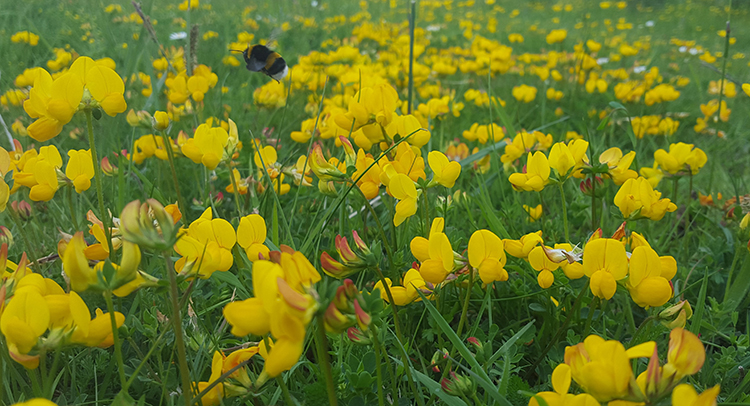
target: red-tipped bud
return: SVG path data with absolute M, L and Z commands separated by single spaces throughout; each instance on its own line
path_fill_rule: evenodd
M 370 254 L 371 252 L 369 248 L 365 242 L 360 238 L 356 230 L 353 230 L 352 233 L 355 244 L 359 250 L 366 254 Z
M 363 331 L 367 331 L 372 319 L 370 315 L 365 311 L 361 307 L 358 300 L 354 298 L 354 307 L 358 325 Z
M 473 381 L 468 377 L 456 374 L 455 372 L 451 371 L 448 376 L 441 380 L 441 387 L 444 392 L 450 395 L 459 397 L 462 396 L 471 395 L 475 389 Z
M 335 244 L 336 248 L 340 255 L 343 261 L 348 262 L 352 262 L 360 260 L 349 245 L 346 237 L 342 237 L 338 234 L 335 238 Z
M 31 218 L 32 212 L 32 207 L 29 202 L 25 200 L 15 201 L 11 202 L 11 210 L 23 220 L 27 220 Z
M 591 178 L 581 181 L 579 187 L 582 193 L 590 197 L 593 193 L 597 197 L 599 197 L 603 186 L 603 181 L 601 177 L 595 176 L 593 183 Z
M 333 277 L 338 278 L 342 278 L 351 273 L 351 270 L 347 268 L 341 263 L 337 261 L 326 252 L 321 253 L 321 266 L 326 274 Z
M 0 242 L 4 245 L 12 246 L 13 244 L 13 236 L 11 232 L 8 228 L 4 226 L 0 226 Z
M 619 240 L 620 240 L 625 236 L 625 232 L 626 222 L 623 222 L 618 228 L 615 232 L 612 237 L 612 239 Z
M 363 345 L 367 345 L 371 344 L 371 340 L 368 334 L 360 330 L 356 327 L 351 327 L 347 329 L 347 336 L 353 343 Z
M 101 168 L 104 174 L 108 176 L 112 176 L 117 174 L 118 172 L 118 167 L 111 163 L 108 157 L 104 157 L 101 161 Z

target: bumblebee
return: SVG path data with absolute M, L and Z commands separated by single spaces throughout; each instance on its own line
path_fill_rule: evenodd
M 242 52 L 243 56 L 245 60 L 247 69 L 254 72 L 262 72 L 278 82 L 288 74 L 288 67 L 282 56 L 276 52 L 272 51 L 267 47 L 263 45 L 252 45 Z

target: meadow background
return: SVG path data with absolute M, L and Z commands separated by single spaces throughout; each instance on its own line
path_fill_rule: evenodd
M 6 125 L 0 143 L 10 154 L 10 170 L 2 171 L 13 192 L 1 217 L 9 262 L 2 297 L 6 306 L 20 282 L 15 266 L 26 252 L 33 270 L 70 291 L 70 271 L 63 264 L 73 234 L 83 230 L 87 245 L 108 245 L 91 231 L 107 210 L 117 219 L 132 200 L 157 199 L 186 231 L 207 210 L 236 229 L 247 215 L 260 214 L 267 228 L 251 242 L 276 252 L 283 243 L 302 253 L 319 274 L 312 294 L 307 283 L 296 292 L 306 295 L 302 355 L 277 379 L 266 377 L 260 354 L 241 366 L 248 380 L 233 375 L 213 397 L 190 399 L 217 380 L 215 352 L 264 347 L 264 336 L 234 336 L 235 323 L 225 317 L 227 303 L 260 296 L 253 272 L 259 246 L 224 246 L 230 266 L 190 274 L 190 261 L 201 269 L 208 248 L 196 248 L 192 256 L 141 241 L 140 270 L 155 279 L 110 304 L 124 316 L 114 348 L 82 348 L 69 340 L 76 323 L 67 319 L 43 329 L 29 353 L 42 359 L 40 367 L 28 370 L 10 357 L 7 338 L 2 343 L 0 404 L 44 397 L 60 405 L 140 404 L 331 404 L 331 387 L 340 404 L 529 404 L 532 394 L 552 390 L 555 366 L 567 360 L 566 349 L 594 334 L 630 347 L 654 341 L 664 361 L 672 328 L 682 327 L 701 338 L 706 355 L 700 371 L 685 379 L 700 392 L 721 383 L 718 404 L 750 404 L 750 354 L 748 227 L 750 74 L 750 3 L 743 1 L 416 1 L 213 1 L 187 2 L 144 1 L 139 4 L 154 32 L 129 2 L 31 0 L 4 4 L 0 12 L 0 113 Z M 86 114 L 75 114 L 55 138 L 39 142 L 26 129 L 34 122 L 22 105 L 34 83 L 17 79 L 29 68 L 41 66 L 57 77 L 80 56 L 101 59 L 123 79 L 127 110 L 92 120 L 102 170 L 103 212 L 92 171 L 89 186 L 79 193 L 60 164 L 52 198 L 31 199 L 29 188 L 17 186 L 22 152 L 54 144 L 68 163 L 67 150 L 89 150 Z M 553 267 L 554 283 L 543 279 L 528 257 L 531 246 L 517 259 L 507 245 L 538 231 L 551 249 L 557 241 L 576 254 L 597 237 L 621 239 L 634 252 L 636 232 L 661 256 L 673 256 L 677 266 L 667 304 L 646 307 L 631 301 L 633 289 L 622 279 L 613 299 L 589 291 L 589 276 L 578 279 Z M 399 136 L 367 141 L 340 124 L 360 90 L 388 84 L 399 98 L 386 113 L 416 118 L 393 131 Z M 677 207 L 654 221 L 616 205 L 618 166 L 597 157 L 611 148 L 635 152 L 632 168 Z M 412 216 L 395 226 L 396 204 L 405 200 L 375 178 L 376 192 L 366 198 L 359 176 L 371 161 L 349 155 L 338 136 L 349 137 L 354 149 L 402 162 L 419 192 Z M 552 144 L 580 138 L 589 142 L 585 164 L 579 156 L 570 174 L 552 172 L 565 183 L 531 191 L 511 186 L 510 174 L 531 171 L 526 152 L 549 152 Z M 426 267 L 412 240 L 418 236 L 431 239 L 435 217 L 455 257 L 438 283 L 424 282 L 390 306 L 379 272 L 401 287 L 407 271 Z M 467 250 L 472 232 L 486 228 L 503 240 L 508 257 L 500 262 L 508 279 L 481 280 Z M 245 69 L 240 50 L 263 42 L 286 59 L 290 72 L 281 82 Z M 203 123 L 231 134 L 219 148 L 219 165 L 209 165 L 183 147 Z M 700 167 L 654 168 L 655 152 L 678 142 L 695 145 L 708 159 Z M 325 317 L 344 272 L 363 293 L 347 295 L 347 322 L 334 327 Z M 78 292 L 90 309 L 107 307 L 113 295 L 100 287 L 116 270 L 101 264 L 100 277 Z M 440 151 L 462 168 L 456 181 L 437 184 L 430 151 Z M 205 78 L 206 88 L 181 87 L 172 80 L 186 69 Z M 640 404 L 637 398 L 595 396 L 597 402 L 613 405 Z M 675 402 L 668 388 L 647 404 L 712 404 Z M 114 249 L 90 262 L 124 264 Z M 593 392 L 574 371 L 571 393 Z M 632 362 L 635 376 L 648 369 L 650 354 Z M 183 360 L 197 389 L 186 397 Z M 356 254 L 350 262 L 337 236 L 347 237 Z M 325 252 L 345 264 L 343 273 L 320 256 Z M 189 269 L 170 282 L 172 261 Z M 174 309 L 179 309 L 184 336 L 175 334 Z M 588 404 L 561 399 L 544 398 L 548 404 Z M 356 296 L 368 317 L 351 307 Z M 426 174 L 410 176 L 417 161 Z M 410 40 L 416 57 L 409 73 Z M 342 327 L 358 324 L 360 337 Z M 168 154 L 163 145 L 167 136 L 174 145 Z M 174 286 L 179 289 L 179 303 L 171 300 Z M 365 106 L 380 115 L 383 106 Z M 408 25 L 413 6 L 414 30 Z

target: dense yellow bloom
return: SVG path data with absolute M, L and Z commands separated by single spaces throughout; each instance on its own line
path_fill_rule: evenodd
M 187 230 L 181 230 L 182 235 L 174 247 L 175 251 L 182 256 L 175 264 L 175 271 L 197 276 L 204 279 L 209 278 L 214 271 L 225 272 L 233 265 L 233 257 L 231 251 L 237 240 L 236 232 L 228 221 L 219 218 L 213 219 L 211 207 L 204 211 L 201 217 L 192 222 Z
M 463 131 L 462 136 L 469 141 L 478 141 L 482 144 L 486 144 L 487 141 L 498 142 L 502 139 L 505 133 L 502 127 L 493 123 L 489 125 L 479 125 L 478 123 L 474 123 L 469 130 Z
M 529 151 L 525 171 L 521 173 L 514 173 L 510 175 L 509 180 L 516 190 L 535 191 L 541 191 L 549 181 L 550 167 L 547 158 L 543 152 L 539 151 L 533 154 Z
M 86 256 L 86 250 L 87 246 L 83 236 L 83 232 L 77 232 L 68 243 L 62 256 L 63 264 L 63 268 L 70 281 L 71 288 L 75 291 L 82 292 L 86 290 L 90 287 L 98 284 L 98 277 L 97 273 L 102 271 L 104 263 L 100 262 L 92 269 L 88 264 L 88 259 Z M 112 283 L 115 287 L 119 287 L 135 279 L 137 275 L 137 269 L 140 263 L 141 257 L 140 249 L 137 245 L 127 241 L 123 241 L 123 246 L 122 259 L 120 265 L 112 264 L 116 272 L 115 279 Z
M 397 135 L 403 138 L 408 136 L 407 142 L 410 144 L 420 148 L 427 144 L 430 139 L 430 132 L 422 128 L 422 126 L 418 119 L 413 115 L 409 114 L 410 115 L 394 116 L 392 120 L 386 128 L 386 132 L 391 139 L 394 139 Z
M 240 219 L 240 223 L 237 229 L 237 242 L 245 251 L 250 261 L 256 261 L 260 259 L 269 259 L 269 248 L 264 245 L 267 235 L 267 230 L 265 221 L 259 214 L 251 214 Z
M 672 174 L 676 174 L 684 170 L 690 172 L 695 176 L 706 163 L 708 159 L 704 151 L 699 148 L 695 148 L 693 144 L 686 144 L 681 142 L 669 145 L 669 152 L 662 149 L 657 150 L 654 154 L 654 158 L 663 169 Z
M 352 176 L 353 179 L 360 179 L 357 184 L 360 189 L 367 199 L 373 199 L 378 195 L 380 187 L 382 183 L 380 179 L 381 169 L 381 165 L 386 162 L 386 158 L 382 158 L 377 164 L 371 154 L 366 154 L 363 149 L 359 149 L 357 152 L 355 165 L 356 169 Z
M 614 198 L 614 202 L 618 207 L 625 218 L 628 218 L 637 211 L 637 216 L 648 218 L 655 221 L 661 220 L 667 212 L 674 212 L 678 207 L 667 198 L 662 199 L 659 191 L 653 189 L 649 180 L 642 177 L 634 179 L 628 179 L 620 188 Z
M 11 42 L 16 43 L 26 43 L 32 46 L 36 46 L 39 41 L 39 36 L 35 34 L 28 31 L 19 31 L 11 36 Z
M 76 191 L 78 193 L 88 190 L 91 185 L 91 180 L 94 176 L 94 168 L 90 150 L 71 150 L 68 151 L 69 160 L 64 174 L 72 181 Z
M 461 166 L 458 162 L 450 161 L 441 151 L 431 151 L 428 155 L 428 162 L 433 172 L 433 178 L 430 183 L 439 184 L 448 188 L 452 188 L 461 172 Z
M 612 298 L 617 288 L 617 281 L 624 279 L 628 273 L 628 258 L 623 244 L 619 240 L 599 238 L 590 242 L 584 247 L 583 260 L 583 268 L 585 275 L 590 278 L 590 287 L 593 294 L 600 298 L 608 300 Z
M 501 160 L 505 164 L 509 164 L 520 158 L 525 154 L 534 150 L 546 150 L 551 147 L 553 143 L 553 139 L 551 134 L 546 135 L 538 131 L 531 133 L 525 131 L 521 131 L 515 136 L 512 142 L 507 142 Z

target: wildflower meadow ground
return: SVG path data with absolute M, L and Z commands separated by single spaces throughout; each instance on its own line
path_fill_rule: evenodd
M 156 1 L 30 0 L 4 3 L 0 16 L 0 405 L 384 405 L 675 406 L 750 405 L 750 122 L 750 2 L 739 0 L 518 1 L 504 0 L 307 0 L 232 2 L 214 0 Z

